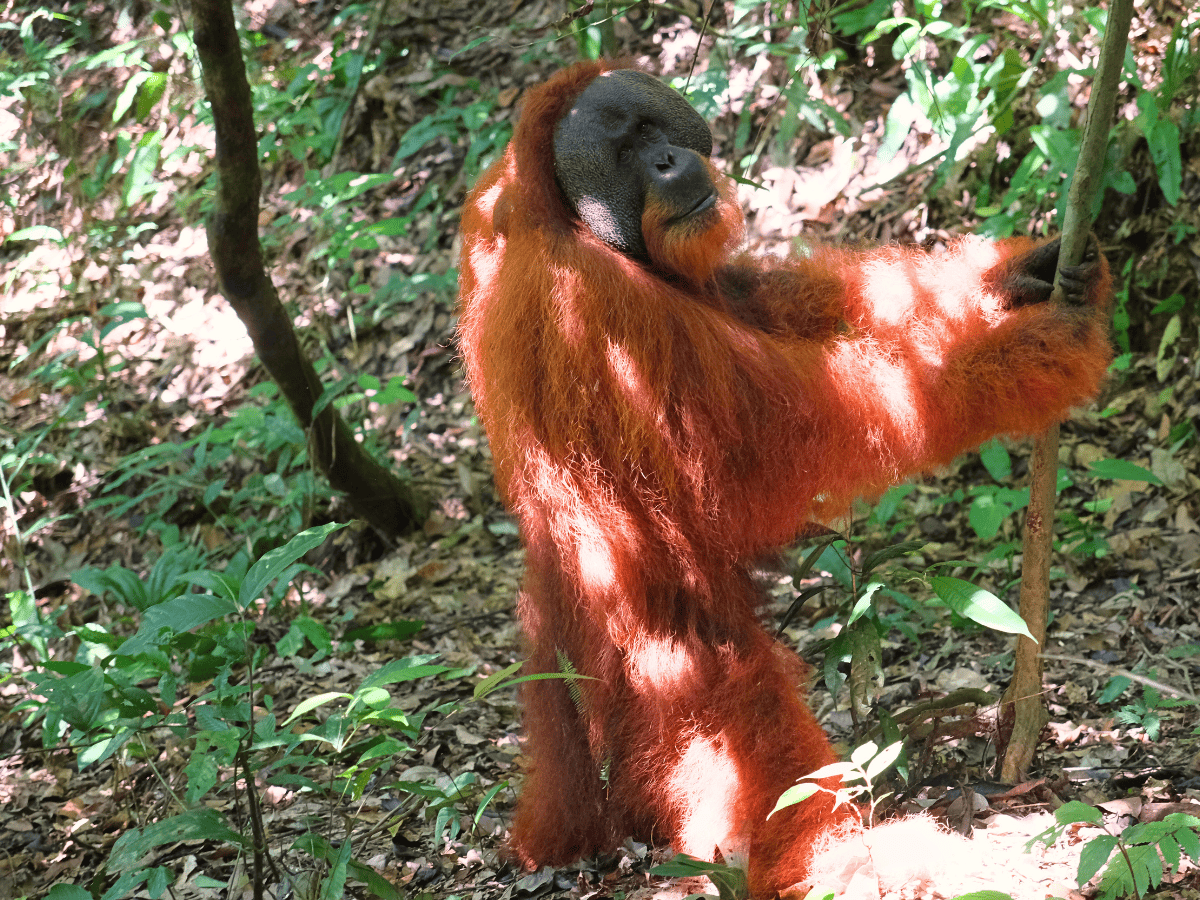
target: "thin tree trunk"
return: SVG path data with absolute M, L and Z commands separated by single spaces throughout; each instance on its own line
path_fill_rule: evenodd
M 257 139 L 250 94 L 230 0 L 193 0 L 194 35 L 216 130 L 217 194 L 207 225 L 208 242 L 221 290 L 247 329 L 258 356 L 307 433 L 313 461 L 335 489 L 344 492 L 355 512 L 388 538 L 407 532 L 424 520 L 425 505 L 410 485 L 366 452 L 330 403 L 314 416 L 313 408 L 323 387 L 311 363 L 302 352 L 292 322 L 266 272 L 258 232 L 259 198 L 261 187 Z
M 1000 708 L 1001 735 L 1012 725 L 1007 744 L 1002 749 L 1001 779 L 1011 784 L 1025 780 L 1042 727 L 1049 720 L 1042 697 L 1042 651 L 1048 614 L 1049 576 L 1056 490 L 1059 431 L 1057 424 L 1035 440 L 1031 456 L 1031 493 L 1023 537 L 1023 559 L 1019 610 L 1036 643 L 1023 636 L 1017 638 L 1013 677 Z M 1101 176 L 1132 16 L 1133 0 L 1111 0 L 1103 42 L 1089 104 L 1086 125 L 1064 215 L 1053 302 L 1062 302 L 1061 273 L 1063 266 L 1078 265 L 1084 257 L 1091 228 L 1091 207 Z

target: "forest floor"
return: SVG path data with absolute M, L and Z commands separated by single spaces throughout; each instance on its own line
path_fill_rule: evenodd
M 345 529 L 322 546 L 302 601 L 307 612 L 339 630 L 410 619 L 425 623 L 417 635 L 266 673 L 281 712 L 321 692 L 347 690 L 391 658 L 425 652 L 474 674 L 458 681 L 415 681 L 401 702 L 409 711 L 454 701 L 456 713 L 430 719 L 416 755 L 396 761 L 358 803 L 335 809 L 291 792 L 265 796 L 272 848 L 299 870 L 286 848 L 315 821 L 343 819 L 366 837 L 357 855 L 414 897 L 677 897 L 706 886 L 646 874 L 670 852 L 631 843 L 617 853 L 557 870 L 521 873 L 503 855 L 503 838 L 520 779 L 520 714 L 512 689 L 473 700 L 472 685 L 522 658 L 513 609 L 522 570 L 520 541 L 492 486 L 490 456 L 457 363 L 452 291 L 410 289 L 379 307 L 369 328 L 347 328 L 347 282 L 360 259 L 336 260 L 328 231 L 291 220 L 303 168 L 282 162 L 264 174 L 264 229 L 281 228 L 271 247 L 272 273 L 284 299 L 297 303 L 310 345 L 328 348 L 350 372 L 403 376 L 419 403 L 367 412 L 393 463 L 407 468 L 436 508 L 423 532 L 389 547 L 358 525 Z M 960 708 L 935 722 L 915 754 L 903 808 L 927 807 L 951 830 L 974 836 L 971 853 L 999 868 L 992 883 L 1022 897 L 1092 897 L 1074 878 L 1080 848 L 1102 831 L 1083 825 L 1026 859 L 1023 850 L 1068 799 L 1099 805 L 1113 831 L 1175 811 L 1200 814 L 1200 446 L 1166 440 L 1178 423 L 1200 419 L 1194 344 L 1163 372 L 1153 323 L 1144 315 L 1134 321 L 1132 365 L 1063 427 L 1062 460 L 1074 473 L 1108 457 L 1138 463 L 1161 483 L 1079 478 L 1063 494 L 1067 510 L 1103 500 L 1091 521 L 1103 536 L 1104 552 L 1057 557 L 1044 684 L 1051 719 L 1029 782 L 1012 788 L 994 784 L 990 708 Z M 108 381 L 91 417 L 69 430 L 50 431 L 42 450 L 55 458 L 16 500 L 15 522 L 47 521 L 23 542 L 5 532 L 4 589 L 21 589 L 27 571 L 44 615 L 73 623 L 105 619 L 105 605 L 70 580 L 83 566 L 144 566 L 150 556 L 135 515 L 116 516 L 94 503 L 133 451 L 225 424 L 264 379 L 241 324 L 216 292 L 198 204 L 177 204 L 177 196 L 198 196 L 211 167 L 202 156 L 182 154 L 165 175 L 171 191 L 149 197 L 137 216 L 154 227 L 137 244 L 72 256 L 39 244 L 39 266 L 71 276 L 34 283 L 13 275 L 0 312 L 0 407 L 5 435 L 44 428 L 70 394 L 30 378 L 21 356 L 32 347 L 48 356 L 85 343 L 68 331 L 39 346 L 51 323 L 125 298 L 143 303 L 149 316 L 111 336 L 130 365 Z M 801 231 L 844 242 L 908 241 L 935 246 L 968 229 L 955 216 L 961 197 L 914 163 L 930 138 L 917 133 L 887 166 L 873 162 L 887 105 L 904 87 L 901 69 L 864 66 L 822 97 L 863 129 L 856 142 L 817 134 L 799 140 L 798 167 L 768 166 L 746 198 L 752 246 L 778 253 Z M 375 40 L 409 48 L 405 63 L 366 83 L 338 165 L 372 172 L 449 89 L 463 108 L 473 101 L 472 77 L 501 98 L 489 116 L 512 118 L 520 90 L 541 80 L 574 52 L 573 41 L 553 39 L 562 4 L 422 0 L 385 19 Z M 21 650 L 9 647 L 0 706 L 0 897 L 42 896 L 54 883 L 89 884 L 119 834 L 145 814 L 139 778 L 118 756 L 81 770 L 71 752 L 43 752 L 40 731 L 13 707 L 24 697 Z M 461 148 L 434 139 L 406 157 L 391 188 L 362 197 L 366 217 L 413 214 L 413 229 L 390 243 L 364 279 L 382 297 L 400 272 L 412 284 L 440 285 L 458 262 L 456 211 L 468 186 Z M 1000 695 L 1011 671 L 1011 641 L 915 603 L 923 611 L 886 637 L 881 707 L 892 711 L 966 687 Z M 909 570 L 951 560 L 978 560 L 1019 535 L 1016 516 L 983 543 L 969 521 L 973 489 L 992 478 L 974 454 L 916 484 L 902 513 L 884 523 L 854 522 L 859 555 L 911 538 L 926 542 Z M 1173 220 L 1200 226 L 1200 178 L 1192 177 L 1177 209 L 1124 203 L 1103 213 L 1096 229 L 1117 273 L 1135 253 L 1155 256 L 1160 281 L 1196 299 L 1199 257 L 1153 239 Z M 273 55 L 319 59 L 333 52 L 322 4 L 247 3 L 267 72 Z M 510 783 L 480 815 L 464 803 L 461 832 L 449 839 L 421 806 L 401 802 L 389 782 L 443 782 L 467 771 L 483 786 Z M 685 70 L 699 37 L 692 19 L 663 17 L 641 32 L 622 21 L 617 35 L 632 55 L 673 71 Z M 65 230 L 114 212 L 89 206 L 49 157 L 26 166 L 28 197 L 66 196 L 50 215 Z M 790 624 L 784 638 L 816 667 L 847 598 L 833 589 L 808 602 Z M 67 143 L 51 115 L 0 102 L 0 128 L 26 153 Z M 857 743 L 845 700 L 817 681 L 811 703 L 842 749 Z M 154 33 L 149 17 L 97 14 L 92 51 Z M 238 861 L 205 847 L 179 846 L 174 862 L 235 885 Z M 112 134 L 99 126 L 70 137 L 76 170 L 98 165 Z M 235 538 L 207 521 L 195 502 L 177 516 L 213 552 Z M 1200 874 L 1186 861 L 1152 896 L 1200 899 Z M 1012 559 L 998 556 L 976 579 L 1012 600 Z M 800 588 L 781 574 L 764 617 L 777 621 Z M 169 140 L 212 147 L 206 127 L 184 118 Z M 0 235 L 30 224 L 20 205 L 0 211 Z M 155 778 L 169 779 L 187 762 L 165 745 Z M 1142 24 L 1182 15 L 1182 5 L 1147 3 Z M 729 146 L 738 120 L 732 113 L 715 124 L 718 149 Z M 434 65 L 482 34 L 494 37 L 448 67 Z M 171 896 L 250 896 L 179 883 Z M 1103 689 L 1119 676 L 1133 679 L 1125 694 L 1102 700 Z M 441 198 L 424 212 L 409 207 L 431 184 Z M 1142 148 L 1136 183 L 1155 180 L 1149 154 Z M 738 63 L 730 75 L 747 83 L 769 74 Z M 289 625 L 262 623 L 264 639 L 280 639 Z M 1013 447 L 1015 484 L 1021 482 L 1024 448 Z M 322 520 L 347 520 L 349 511 L 335 503 Z M 304 878 L 294 873 L 287 884 L 303 897 Z

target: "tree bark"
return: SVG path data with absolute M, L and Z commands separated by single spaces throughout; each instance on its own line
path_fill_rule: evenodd
M 1000 706 L 1001 739 L 1012 723 L 1006 746 L 1002 743 L 1001 780 L 1012 784 L 1025 780 L 1042 727 L 1049 720 L 1042 697 L 1042 652 L 1048 615 L 1049 576 L 1057 476 L 1058 426 L 1035 439 L 1031 457 L 1031 492 L 1023 538 L 1023 559 L 1019 610 L 1036 643 L 1023 636 L 1017 638 L 1013 677 Z M 1133 0 L 1110 0 L 1103 42 L 1088 107 L 1087 121 L 1064 215 L 1053 302 L 1062 302 L 1061 273 L 1064 266 L 1078 265 L 1083 259 L 1091 229 L 1091 209 L 1103 168 L 1132 15 Z
M 208 242 L 221 291 L 247 329 L 258 356 L 308 435 L 312 460 L 335 489 L 344 492 L 354 511 L 388 539 L 410 531 L 424 520 L 426 506 L 410 485 L 372 457 L 358 442 L 330 403 L 313 416 L 314 407 L 323 387 L 310 361 L 303 355 L 292 322 L 266 272 L 258 232 L 259 201 L 261 179 L 251 97 L 230 0 L 193 0 L 194 35 L 216 131 L 217 190 L 214 207 L 207 223 Z

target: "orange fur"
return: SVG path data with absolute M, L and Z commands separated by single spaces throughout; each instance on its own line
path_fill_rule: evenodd
M 460 341 L 472 391 L 491 443 L 498 486 L 521 524 L 528 572 L 518 604 L 535 672 L 560 672 L 563 657 L 580 673 L 578 706 L 561 680 L 536 681 L 523 688 L 530 766 L 512 830 L 512 848 L 525 864 L 564 864 L 635 835 L 709 858 L 716 852 L 748 855 L 753 895 L 764 898 L 805 877 L 813 838 L 854 813 L 818 798 L 766 819 L 780 793 L 834 756 L 802 693 L 804 665 L 760 626 L 754 561 L 789 542 L 804 523 L 842 513 L 857 496 L 873 495 L 998 433 L 1036 433 L 1097 393 L 1109 356 L 1102 306 L 1108 289 L 1106 269 L 1091 287 L 1091 307 L 1079 309 L 1040 304 L 1008 312 L 999 290 L 1007 262 L 1032 242 L 964 240 L 940 256 L 894 248 L 859 252 L 821 247 L 806 258 L 775 262 L 732 253 L 743 225 L 731 185 L 720 175 L 719 223 L 709 233 L 664 225 L 652 203 L 642 219 L 653 267 L 615 253 L 572 217 L 554 181 L 553 127 L 591 80 L 612 64 L 588 63 L 569 68 L 529 94 L 513 142 L 475 187 L 463 212 Z

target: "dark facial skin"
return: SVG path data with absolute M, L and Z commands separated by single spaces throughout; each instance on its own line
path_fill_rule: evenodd
M 641 218 L 648 202 L 659 204 L 667 214 L 667 227 L 702 214 L 716 205 L 717 193 L 703 161 L 712 154 L 712 137 L 708 125 L 681 95 L 658 80 L 637 70 L 613 70 L 600 75 L 587 87 L 557 125 L 554 138 L 555 170 L 559 186 L 574 211 L 596 236 L 615 249 L 635 259 L 648 260 Z M 1007 262 L 996 274 L 997 287 L 1012 309 L 1050 299 L 1059 246 L 1056 239 Z M 1083 262 L 1063 272 L 1064 298 L 1069 305 L 1083 304 L 1087 286 L 1099 263 L 1098 247 L 1093 236 Z
M 561 189 L 580 219 L 605 243 L 632 257 L 646 259 L 646 248 L 641 227 L 642 212 L 650 198 L 662 205 L 680 220 L 713 207 L 717 194 L 703 162 L 713 150 L 709 126 L 681 95 L 653 77 L 635 70 L 615 70 L 601 75 L 592 82 L 558 124 L 554 142 L 556 174 Z

